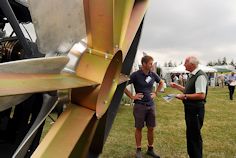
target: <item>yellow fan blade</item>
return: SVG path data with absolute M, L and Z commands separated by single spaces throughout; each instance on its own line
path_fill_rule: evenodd
M 78 153 L 83 153 L 84 148 L 81 148 L 80 144 L 80 143 L 84 143 L 82 147 L 90 144 L 87 139 L 89 137 L 90 139 L 93 134 L 93 132 L 88 132 L 86 133 L 87 137 L 82 139 L 81 138 L 88 125 L 91 124 L 91 121 L 96 122 L 97 120 L 92 119 L 95 113 L 95 111 L 79 106 L 71 104 L 70 104 L 66 110 L 58 119 L 53 125 L 52 127 L 33 154 L 31 158 L 56 157 L 58 158 L 63 157 L 69 157 L 74 154 L 73 153 L 73 152 L 77 152 L 76 156 L 78 157 L 82 157 L 82 155 Z M 94 127 L 96 127 L 96 123 L 91 126 L 90 125 L 90 129 Z M 74 150 L 76 147 L 80 147 L 80 148 L 76 149 L 76 151 Z
M 113 52 L 113 1 L 109 0 L 98 0 L 94 1 L 88 0 L 84 0 L 85 18 L 88 43 L 88 47 L 104 52 L 111 53 Z
M 93 86 L 98 85 L 98 83 L 79 77 L 75 75 L 69 74 L 32 74 L 12 73 L 0 73 L 0 96 L 7 96 L 12 95 L 23 94 L 39 92 L 43 92 L 56 90 L 63 89 L 76 88 L 80 87 Z
M 124 41 L 125 35 L 127 31 L 128 26 L 130 19 L 130 18 L 134 4 L 135 0 L 115 0 L 114 3 L 114 27 L 113 25 L 114 30 L 113 35 L 114 33 L 114 46 L 120 48 L 121 48 Z
M 130 19 L 127 30 L 121 49 L 123 53 L 123 57 L 124 59 L 126 55 L 134 38 L 141 23 L 147 10 L 148 4 L 148 0 L 138 0 L 140 1 L 135 1 L 135 3 L 131 14 Z

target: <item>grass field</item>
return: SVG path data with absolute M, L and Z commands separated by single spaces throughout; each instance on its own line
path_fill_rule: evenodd
M 206 106 L 205 119 L 202 130 L 202 134 L 204 143 L 204 157 L 209 158 L 236 158 L 236 100 L 229 100 L 228 91 L 227 87 L 223 88 L 217 88 L 209 88 L 208 98 Z M 165 94 L 161 94 L 156 100 L 157 106 L 157 115 L 158 125 L 155 132 L 155 148 L 162 158 L 183 158 L 187 157 L 186 147 L 184 115 L 182 102 L 176 99 L 173 100 L 169 103 L 165 102 L 160 96 L 170 93 L 178 93 L 177 91 L 169 88 L 166 88 Z M 121 105 L 111 131 L 105 145 L 101 158 L 127 158 L 134 157 L 135 150 L 134 127 L 134 123 L 132 111 L 132 106 L 127 106 Z M 146 129 L 143 132 L 143 140 L 142 144 L 143 148 L 142 150 L 144 157 L 149 157 L 144 155 L 147 148 Z

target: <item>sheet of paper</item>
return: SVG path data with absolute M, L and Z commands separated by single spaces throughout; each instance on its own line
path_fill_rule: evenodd
M 174 94 L 168 94 L 162 98 L 167 102 L 170 102 L 172 99 L 176 97 L 176 95 Z
M 236 86 L 236 81 L 232 81 L 230 84 L 230 86 Z

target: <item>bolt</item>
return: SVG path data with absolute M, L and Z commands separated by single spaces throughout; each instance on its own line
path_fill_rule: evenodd
M 105 53 L 105 59 L 109 58 L 108 57 L 108 53 Z

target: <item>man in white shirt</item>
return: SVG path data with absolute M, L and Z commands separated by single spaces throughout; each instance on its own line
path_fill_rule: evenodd
M 186 83 L 185 87 L 182 86 L 175 83 L 171 83 L 170 86 L 179 90 L 184 93 L 182 94 L 177 94 L 176 97 L 177 98 L 183 101 L 184 105 L 185 113 L 185 118 L 187 129 L 186 127 L 187 148 L 188 154 L 190 158 L 202 158 L 202 144 L 201 129 L 203 125 L 205 109 L 204 106 L 206 102 L 207 92 L 208 89 L 207 84 L 207 76 L 203 71 L 198 68 L 199 60 L 195 57 L 191 56 L 186 58 L 184 66 L 186 67 L 186 70 L 190 72 L 190 74 L 189 78 Z

